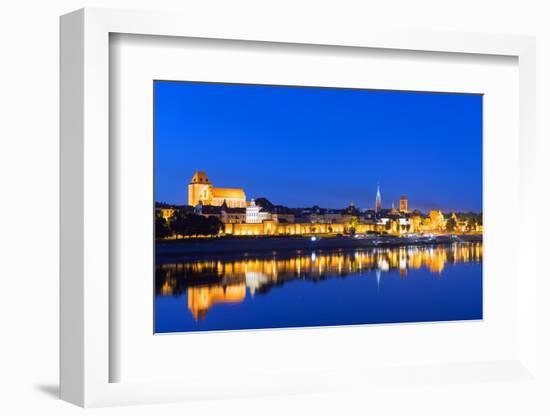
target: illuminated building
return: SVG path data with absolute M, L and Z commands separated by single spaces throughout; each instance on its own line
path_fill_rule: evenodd
M 430 224 L 430 228 L 433 230 L 441 230 L 445 229 L 446 221 L 443 214 L 440 210 L 433 210 L 429 212 Z
M 222 208 L 218 206 L 204 205 L 203 206 L 202 201 L 199 201 L 199 202 L 195 207 L 193 211 L 195 214 L 200 215 L 207 217 L 216 217 L 221 219 L 222 213 Z
M 351 222 L 353 216 L 339 213 L 326 213 L 324 214 L 311 214 L 309 217 L 311 223 L 326 223 L 343 224 Z
M 402 234 L 407 233 L 413 230 L 413 223 L 409 217 L 402 217 L 398 219 L 398 230 L 399 234 Z
M 458 216 L 453 212 L 450 217 L 455 223 L 455 227 L 454 231 L 462 233 L 473 232 L 482 232 L 482 225 L 478 224 L 478 223 L 474 218 L 465 216 L 464 215 Z
M 399 202 L 399 211 L 405 213 L 409 212 L 408 211 L 408 200 L 406 196 L 401 196 Z
M 377 190 L 375 204 L 375 211 L 378 212 L 379 212 L 382 206 L 380 188 L 378 184 L 377 186 Z
M 392 201 L 391 209 L 382 208 L 380 185 L 377 185 L 374 210 L 360 210 L 352 203 L 344 209 L 330 209 L 317 206 L 299 209 L 273 205 L 268 201 L 260 206 L 252 199 L 247 203 L 244 190 L 239 188 L 214 188 L 204 171 L 196 171 L 188 186 L 188 202 L 193 213 L 207 217 L 215 216 L 224 224 L 224 228 L 220 234 L 241 236 L 330 234 L 359 234 L 374 233 L 400 236 L 416 233 L 448 233 L 447 227 L 449 218 L 454 218 L 456 226 L 452 231 L 463 233 L 482 232 L 482 227 L 470 217 L 458 217 L 454 214 L 445 216 L 440 210 L 431 210 L 427 216 L 417 211 L 409 212 L 407 196 L 403 195 L 399 198 L 399 210 Z M 157 214 L 170 221 L 174 214 L 175 208 L 164 205 L 157 207 Z
M 271 213 L 264 211 L 262 211 L 262 207 L 256 205 L 254 199 L 252 199 L 249 204 L 246 208 L 246 223 L 251 224 L 261 224 L 265 220 L 271 220 Z
M 246 208 L 230 208 L 225 204 L 223 204 L 220 210 L 221 216 L 220 214 L 220 219 L 224 224 L 231 223 L 242 223 L 246 222 Z
M 241 223 L 225 224 L 225 234 L 240 236 L 253 235 L 293 235 L 316 234 L 343 234 L 350 231 L 351 223 L 324 223 L 314 222 L 278 223 L 272 219 L 270 220 L 264 220 L 260 223 Z M 373 231 L 384 231 L 381 227 L 375 223 L 359 223 L 354 226 L 356 233 L 365 233 Z
M 294 223 L 295 221 L 295 215 L 293 214 L 288 214 L 278 213 L 276 212 L 271 214 L 272 218 L 275 222 L 286 223 Z
M 204 171 L 196 171 L 191 180 L 188 186 L 188 205 L 189 205 L 194 207 L 200 203 L 206 206 L 210 205 L 221 206 L 226 203 L 228 207 L 234 208 L 239 207 L 243 208 L 246 207 L 246 198 L 244 190 L 240 188 L 214 188 Z
M 168 208 L 160 207 L 162 208 L 157 208 L 157 212 L 163 219 L 167 220 L 171 219 L 174 215 L 176 211 L 176 209 L 171 207 L 166 207 Z

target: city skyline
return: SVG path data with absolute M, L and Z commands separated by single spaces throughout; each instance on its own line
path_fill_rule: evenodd
M 482 95 L 307 87 L 158 81 L 154 82 L 155 202 L 154 216 L 155 244 L 155 333 L 328 326 L 483 319 Z
M 360 210 L 372 210 L 376 211 L 393 208 L 399 209 L 402 199 L 406 200 L 407 207 L 409 212 L 417 210 L 422 211 L 422 210 L 410 205 L 408 195 L 402 193 L 397 200 L 393 200 L 388 204 L 384 204 L 384 200 L 382 197 L 381 187 L 379 183 L 377 183 L 373 206 L 365 207 L 358 207 L 352 200 L 344 207 L 327 207 L 316 204 L 309 206 L 297 207 L 287 206 L 285 207 L 293 209 L 310 208 L 316 206 L 323 209 L 337 210 L 349 207 L 351 204 Z M 244 203 L 247 198 L 249 203 L 250 201 L 262 198 L 266 199 L 271 203 L 278 206 L 285 205 L 275 203 L 265 196 L 255 197 L 249 197 L 243 189 L 237 188 L 213 188 L 222 191 L 226 190 L 233 191 L 238 191 L 242 192 L 243 204 L 242 204 L 238 206 L 243 208 L 246 206 Z M 198 174 L 204 175 L 209 185 L 213 186 L 213 182 L 209 179 L 204 171 L 196 171 L 188 185 L 193 185 Z M 200 197 L 196 196 L 196 201 L 192 203 L 188 201 L 189 202 L 180 205 L 185 205 L 196 206 L 199 201 L 206 205 L 211 205 L 211 203 L 207 201 L 200 201 Z M 219 202 L 214 204 L 219 206 L 223 203 L 230 207 L 237 207 L 231 204 L 230 199 L 225 199 L 221 197 Z M 425 211 L 440 210 L 437 208 L 430 208 Z M 187 195 L 189 199 L 191 190 L 188 188 Z M 158 203 L 169 203 L 165 201 L 155 201 Z M 476 211 L 468 211 L 472 213 Z M 478 211 L 480 214 L 482 211 Z
M 164 81 L 155 83 L 155 153 L 156 201 L 181 205 L 186 204 L 189 179 L 195 170 L 206 170 L 219 187 L 244 187 L 248 199 L 265 197 L 274 204 L 292 207 L 320 206 L 324 208 L 344 208 L 352 201 L 360 209 L 374 208 L 377 184 L 381 188 L 383 208 L 390 208 L 393 201 L 397 207 L 401 195 L 408 196 L 410 210 L 482 211 L 482 97 L 478 95 L 265 86 L 226 84 L 206 84 Z

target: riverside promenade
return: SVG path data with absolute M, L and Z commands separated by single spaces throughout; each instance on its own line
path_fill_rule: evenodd
M 482 242 L 482 235 L 438 235 L 430 237 L 402 237 L 376 236 L 365 238 L 359 238 L 348 236 L 315 237 L 313 240 L 311 236 L 287 237 L 240 237 L 204 238 L 157 241 L 155 247 L 156 264 L 168 263 L 183 258 L 189 259 L 225 255 L 229 256 L 267 253 L 291 251 L 299 251 L 310 252 L 318 250 L 335 250 L 339 249 L 346 250 L 360 248 L 390 248 L 402 246 L 450 244 L 464 242 Z

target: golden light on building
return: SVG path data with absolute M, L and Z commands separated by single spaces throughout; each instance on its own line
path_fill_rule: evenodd
M 429 216 L 431 229 L 436 230 L 441 230 L 445 228 L 445 219 L 443 213 L 439 210 L 432 210 L 429 212 Z
M 205 205 L 223 206 L 224 202 L 231 208 L 246 208 L 246 196 L 244 190 L 240 188 L 217 188 L 213 186 L 205 172 L 201 171 L 196 171 L 188 185 L 188 205 L 195 207 L 199 202 Z
M 408 198 L 404 195 L 400 197 L 399 202 L 399 211 L 404 213 L 408 213 Z
M 279 223 L 273 220 L 265 220 L 260 223 L 229 223 L 225 224 L 225 234 L 238 236 L 255 235 L 298 235 L 325 234 L 329 233 L 334 234 L 344 234 L 350 227 L 350 223 Z M 373 223 L 371 224 L 357 224 L 355 230 L 358 233 L 365 233 L 371 231 L 382 230 L 379 225 Z
M 448 218 L 439 210 L 431 210 L 427 216 L 416 211 L 411 213 L 408 206 L 408 196 L 402 195 L 399 199 L 399 209 L 395 208 L 392 201 L 392 210 L 382 208 L 380 186 L 377 186 L 374 214 L 371 210 L 352 213 L 345 210 L 304 210 L 300 213 L 292 212 L 281 213 L 255 204 L 254 198 L 246 202 L 246 194 L 242 188 L 215 188 L 204 171 L 196 171 L 188 185 L 188 205 L 195 207 L 195 214 L 218 217 L 224 225 L 217 234 L 206 237 L 216 237 L 226 235 L 238 236 L 313 235 L 361 234 L 374 233 L 386 235 L 403 236 L 419 233 L 444 234 L 448 233 L 481 234 L 484 226 L 463 215 L 459 218 L 453 213 L 451 217 L 457 223 L 454 229 L 447 228 Z M 167 220 L 171 220 L 177 209 L 173 207 L 158 207 L 157 212 Z M 221 207 L 214 208 L 208 206 Z
M 177 209 L 169 207 L 167 208 L 162 207 L 158 209 L 158 212 L 160 212 L 160 216 L 164 219 L 166 220 L 170 220 L 174 215 Z

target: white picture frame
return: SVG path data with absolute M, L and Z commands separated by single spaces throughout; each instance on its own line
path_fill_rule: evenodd
M 188 15 L 97 9 L 83 9 L 61 17 L 61 326 L 60 352 L 61 366 L 61 398 L 81 406 L 98 406 L 186 400 L 197 398 L 243 396 L 276 392 L 319 392 L 342 388 L 342 379 L 351 380 L 359 386 L 396 377 L 395 369 L 381 369 L 364 374 L 343 369 L 323 379 L 284 373 L 268 380 L 235 383 L 222 391 L 223 386 L 214 383 L 210 391 L 203 390 L 208 383 L 162 381 L 139 383 L 110 382 L 109 367 L 115 357 L 109 347 L 110 303 L 110 261 L 109 257 L 110 221 L 110 172 L 112 162 L 109 152 L 109 36 L 114 33 L 125 34 L 290 43 L 341 47 L 374 48 L 463 54 L 503 55 L 517 58 L 519 63 L 520 202 L 519 252 L 518 256 L 523 279 L 518 290 L 519 353 L 517 359 L 497 364 L 491 362 L 457 365 L 445 364 L 419 369 L 415 377 L 429 379 L 442 373 L 468 382 L 472 368 L 487 372 L 493 365 L 497 372 L 505 368 L 508 374 L 516 374 L 519 381 L 537 376 L 536 348 L 536 286 L 537 276 L 535 250 L 529 250 L 524 242 L 536 242 L 536 228 L 527 225 L 529 206 L 536 206 L 535 183 L 535 109 L 535 39 L 528 37 L 458 33 L 400 32 L 371 29 L 336 31 L 323 27 L 312 27 L 306 32 L 299 26 L 280 27 L 273 23 L 244 18 L 240 22 L 213 18 L 211 22 L 197 21 Z

